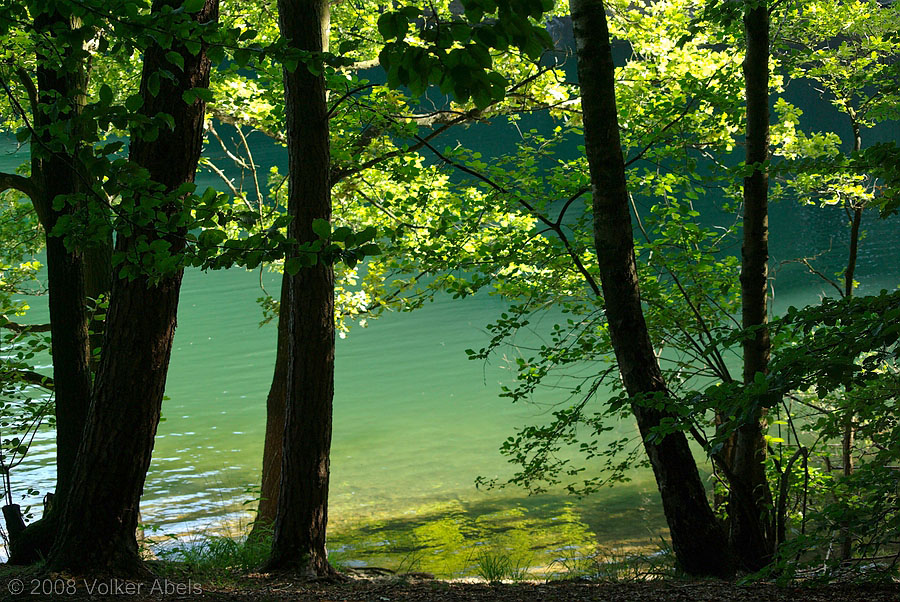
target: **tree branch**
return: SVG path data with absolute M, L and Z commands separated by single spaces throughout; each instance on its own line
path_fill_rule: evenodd
M 36 372 L 31 370 L 17 370 L 0 371 L 0 379 L 7 380 L 13 380 L 22 382 L 27 384 L 44 388 L 48 390 L 53 390 L 55 385 L 53 378 Z
M 21 324 L 9 321 L 5 316 L 0 316 L 5 322 L 0 323 L 0 327 L 17 333 L 30 332 L 50 332 L 50 324 L 34 324 L 36 325 Z
M 281 132 L 273 131 L 267 127 L 258 120 L 253 118 L 240 118 L 225 111 L 217 106 L 207 108 L 209 115 L 217 119 L 221 122 L 237 127 L 245 125 L 249 126 L 259 131 L 268 137 L 282 144 L 286 144 L 287 140 L 285 135 Z
M 33 200 L 37 195 L 37 189 L 33 180 L 29 177 L 24 177 L 16 174 L 4 173 L 0 173 L 0 193 L 10 189 L 16 190 L 24 194 Z
M 602 296 L 600 287 L 587 269 L 575 250 L 561 226 L 557 224 L 538 211 L 532 204 L 515 194 L 515 201 L 526 209 L 529 213 L 555 233 L 562 243 L 576 268 L 592 291 L 598 298 Z M 417 140 L 426 147 L 439 159 L 446 164 L 451 166 L 480 180 L 498 192 L 511 195 L 510 191 L 483 174 L 472 169 L 445 156 L 426 140 L 416 135 Z

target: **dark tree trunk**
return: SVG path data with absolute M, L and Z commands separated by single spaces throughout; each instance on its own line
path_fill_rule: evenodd
M 742 327 L 760 327 L 754 335 L 743 342 L 743 376 L 745 384 L 752 384 L 757 373 L 767 373 L 770 350 L 770 344 L 767 322 L 768 216 L 767 206 L 768 176 L 764 163 L 769 157 L 769 101 L 768 84 L 769 28 L 766 3 L 746 0 L 744 21 L 747 49 L 743 65 L 747 107 L 746 164 L 754 169 L 744 180 L 744 228 L 741 277 L 742 303 Z M 760 403 L 744 417 L 735 434 L 729 513 L 729 533 L 732 544 L 746 569 L 757 570 L 768 564 L 773 555 L 775 538 L 771 495 L 765 472 L 766 450 L 762 420 L 764 404 Z
M 72 108 L 55 119 L 39 110 L 34 117 L 37 129 L 41 134 L 39 143 L 33 146 L 47 218 L 43 224 L 47 234 L 47 261 L 52 352 L 54 368 L 57 441 L 57 495 L 64 495 L 71 481 L 76 452 L 81 438 L 91 394 L 91 376 L 89 366 L 88 319 L 86 310 L 83 255 L 78 249 L 68 249 L 61 238 L 50 234 L 60 216 L 71 212 L 71 205 L 55 211 L 52 206 L 56 196 L 77 194 L 83 187 L 77 169 L 77 140 L 57 140 L 46 129 L 63 118 L 71 124 L 67 129 L 70 136 L 77 132 L 86 81 L 86 70 L 74 64 L 72 55 L 76 49 L 71 38 L 62 47 L 67 54 L 64 59 L 68 64 L 59 64 L 58 48 L 40 49 L 37 73 L 39 104 L 56 105 L 60 98 Z M 36 16 L 35 25 L 38 32 L 49 32 L 61 27 L 67 32 L 72 30 L 69 18 L 57 13 Z
M 609 328 L 623 382 L 629 395 L 668 395 L 643 316 L 637 276 L 624 165 L 618 127 L 614 82 L 614 68 L 604 4 L 601 0 L 569 0 L 577 45 L 578 73 L 582 94 L 586 152 L 593 182 L 594 237 Z M 724 531 L 714 516 L 686 438 L 681 431 L 668 434 L 661 440 L 651 438 L 652 430 L 675 415 L 636 402 L 632 406 L 658 485 L 676 556 L 683 569 L 690 574 L 726 577 L 733 573 L 733 564 Z
M 334 381 L 334 267 L 322 257 L 315 266 L 302 268 L 296 275 L 286 278 L 287 289 L 279 320 L 287 320 L 288 355 L 286 381 L 286 401 L 283 458 L 271 557 L 267 568 L 298 570 L 307 575 L 319 576 L 334 573 L 328 562 L 325 545 Z M 315 75 L 302 62 L 297 68 L 284 70 L 285 99 L 289 160 L 289 193 L 288 210 L 293 219 L 289 228 L 290 235 L 302 243 L 318 239 L 311 226 L 316 219 L 331 220 L 331 206 L 329 180 L 330 154 L 325 80 L 321 74 Z M 278 0 L 280 30 L 291 47 L 316 55 L 326 49 L 329 14 L 326 0 Z
M 96 304 L 104 297 L 107 302 L 112 286 L 112 267 L 111 263 L 113 247 L 111 235 L 108 239 L 89 248 L 84 249 L 85 294 L 90 315 L 89 327 L 90 331 L 90 368 L 94 375 L 99 368 L 99 351 L 102 346 L 105 320 L 99 317 L 104 313 Z
M 135 536 L 141 494 L 150 460 L 159 417 L 175 326 L 182 270 L 152 280 L 143 274 L 130 279 L 114 277 L 102 354 L 94 395 L 75 468 L 73 486 L 62 511 L 60 528 L 48 564 L 49 570 L 63 570 L 73 573 L 101 573 L 120 577 L 145 574 Z M 145 51 L 141 87 L 144 114 L 166 113 L 174 117 L 174 129 L 160 131 L 158 138 L 151 141 L 132 135 L 130 159 L 148 170 L 151 178 L 170 192 L 186 182 L 193 182 L 202 146 L 205 104 L 198 99 L 188 106 L 181 98 L 185 90 L 209 86 L 210 63 L 203 49 L 194 55 L 178 42 L 169 50 L 154 45 Z M 183 248 L 184 230 L 161 232 L 152 227 L 167 227 L 157 223 L 117 239 L 116 252 L 128 254 L 135 247 L 137 235 L 145 235 L 148 242 L 161 238 L 170 242 L 172 254 Z M 193 17 L 201 22 L 212 22 L 218 18 L 218 0 L 206 0 L 203 9 Z M 160 88 L 155 97 L 148 89 L 148 78 L 162 68 L 175 75 L 175 81 L 160 77 Z M 151 10 L 181 6 L 181 0 L 156 0 Z M 166 60 L 166 52 L 177 51 L 185 62 L 182 69 Z M 177 202 L 161 206 L 161 211 L 170 214 L 180 211 Z
M 92 382 L 89 362 L 88 315 L 86 306 L 83 253 L 78 249 L 68 248 L 62 237 L 51 234 L 58 218 L 73 211 L 70 204 L 54 210 L 53 201 L 56 197 L 76 194 L 83 188 L 78 171 L 78 128 L 88 70 L 79 54 L 82 45 L 77 33 L 77 21 L 55 9 L 35 15 L 34 25 L 37 36 L 37 101 L 46 111 L 34 107 L 33 119 L 37 137 L 32 146 L 32 177 L 38 192 L 32 200 L 46 234 L 46 254 L 55 402 L 57 471 L 56 500 L 64 498 L 72 481 L 73 468 L 90 402 Z M 57 517 L 51 513 L 11 538 L 10 563 L 25 564 L 37 561 L 49 551 Z M 49 132 L 50 125 L 66 123 L 62 137 Z
M 277 347 L 273 378 L 267 398 L 267 417 L 264 446 L 260 496 L 257 515 L 250 537 L 258 538 L 270 532 L 274 524 L 277 512 L 283 455 L 286 398 L 289 350 L 288 319 L 280 316 L 278 320 Z M 290 277 L 286 272 L 281 285 L 280 306 L 284 312 L 287 308 Z

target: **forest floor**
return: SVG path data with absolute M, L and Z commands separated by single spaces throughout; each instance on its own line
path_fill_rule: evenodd
M 664 602 L 766 601 L 779 602 L 900 602 L 900 584 L 889 586 L 834 585 L 819 587 L 783 587 L 762 583 L 743 585 L 720 581 L 673 581 L 667 580 L 615 582 L 562 581 L 489 584 L 472 580 L 445 581 L 419 576 L 353 576 L 336 581 L 311 581 L 285 575 L 251 574 L 221 583 L 207 583 L 186 579 L 139 582 L 111 579 L 67 579 L 63 576 L 38 576 L 28 571 L 18 574 L 5 568 L 0 573 L 0 600 L 105 600 L 112 599 L 142 601 L 187 600 L 336 602 L 341 601 L 390 602 L 484 602 L 488 601 L 511 602 L 653 601 Z

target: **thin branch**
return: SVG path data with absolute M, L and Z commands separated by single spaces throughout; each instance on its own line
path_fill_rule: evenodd
M 445 124 L 433 131 L 423 138 L 416 136 L 419 141 L 405 149 L 396 149 L 379 156 L 366 161 L 357 166 L 351 168 L 333 169 L 330 182 L 332 187 L 341 181 L 364 171 L 387 160 L 412 152 L 416 152 L 427 145 L 427 141 L 432 140 L 453 126 L 464 121 L 465 117 L 460 117 L 458 120 Z
M 241 140 L 248 158 L 249 166 L 254 183 L 257 203 L 257 208 L 261 220 L 262 216 L 263 197 L 258 176 L 258 167 L 255 162 L 252 152 L 246 137 L 243 132 L 243 128 L 239 126 L 235 128 Z
M 5 321 L 0 324 L 0 328 L 4 328 L 17 333 L 34 332 L 50 332 L 50 324 L 38 324 L 32 325 L 16 323 L 6 320 L 6 316 L 0 316 Z
M 207 159 L 204 165 L 215 173 L 225 184 L 230 190 L 233 196 L 239 199 L 247 206 L 248 210 L 253 211 L 253 207 L 249 203 L 243 194 L 235 187 L 233 183 L 220 168 L 219 168 L 211 161 Z
M 10 370 L 0 371 L 0 378 L 7 380 L 19 381 L 27 384 L 41 387 L 50 390 L 54 390 L 54 382 L 53 378 L 36 372 L 31 370 L 17 370 Z
M 341 103 L 349 98 L 354 94 L 373 87 L 377 84 L 369 83 L 349 90 L 346 92 L 336 100 L 326 114 L 326 118 L 330 119 L 333 115 L 335 111 Z
M 16 71 L 22 85 L 25 89 L 29 99 L 29 102 L 33 115 L 37 113 L 38 107 L 38 93 L 34 83 L 30 76 L 24 68 L 18 67 Z
M 684 108 L 680 115 L 663 127 L 653 139 L 649 142 L 632 158 L 625 162 L 625 167 L 628 167 L 637 161 L 656 144 L 657 144 L 662 137 L 662 134 L 686 117 L 697 98 L 695 96 Z
M 712 343 L 716 340 L 711 333 L 700 311 L 691 299 L 675 273 L 664 261 L 662 266 L 670 276 L 676 285 L 685 301 L 692 311 L 703 334 L 705 334 L 709 342 Z M 713 364 L 709 366 L 724 382 L 731 382 L 732 378 L 726 364 L 719 351 L 717 346 L 714 345 L 709 355 Z M 637 221 L 640 230 L 647 241 L 652 241 L 641 220 L 633 195 L 629 194 L 629 199 Z M 702 357 L 707 357 L 702 348 L 697 349 Z M 682 332 L 687 335 L 686 331 Z
M 585 194 L 591 191 L 591 186 L 585 186 L 578 190 L 565 202 L 558 215 L 555 223 L 557 227 L 561 226 L 565 214 L 571 204 Z
M 376 200 L 358 188 L 353 191 L 362 197 L 367 202 L 392 219 L 398 224 L 411 229 L 424 229 L 426 228 L 406 221 L 396 215 L 389 209 L 385 207 Z
M 356 71 L 370 69 L 375 68 L 380 66 L 380 60 L 377 58 L 371 59 L 354 63 L 340 68 L 339 71 Z
M 285 134 L 270 129 L 259 120 L 251 117 L 246 117 L 240 118 L 229 113 L 217 106 L 212 106 L 207 109 L 210 116 L 224 123 L 237 127 L 244 125 L 249 126 L 262 133 L 268 137 L 282 144 L 286 144 L 287 140 Z

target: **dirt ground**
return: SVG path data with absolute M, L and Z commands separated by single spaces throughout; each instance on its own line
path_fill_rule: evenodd
M 310 581 L 283 575 L 278 576 L 255 574 L 233 583 L 216 585 L 185 580 L 134 582 L 111 579 L 67 579 L 63 576 L 41 577 L 7 574 L 0 577 L 0 600 L 105 600 L 112 599 L 142 601 L 183 600 L 336 602 L 340 601 L 403 602 L 433 601 L 437 602 L 488 601 L 511 602 L 651 601 L 658 602 L 770 601 L 785 602 L 900 602 L 900 584 L 889 586 L 780 587 L 770 584 L 737 585 L 718 581 L 689 582 L 678 581 L 606 582 L 557 581 L 546 583 L 487 584 L 483 582 L 438 580 L 417 576 L 351 577 L 338 581 Z

